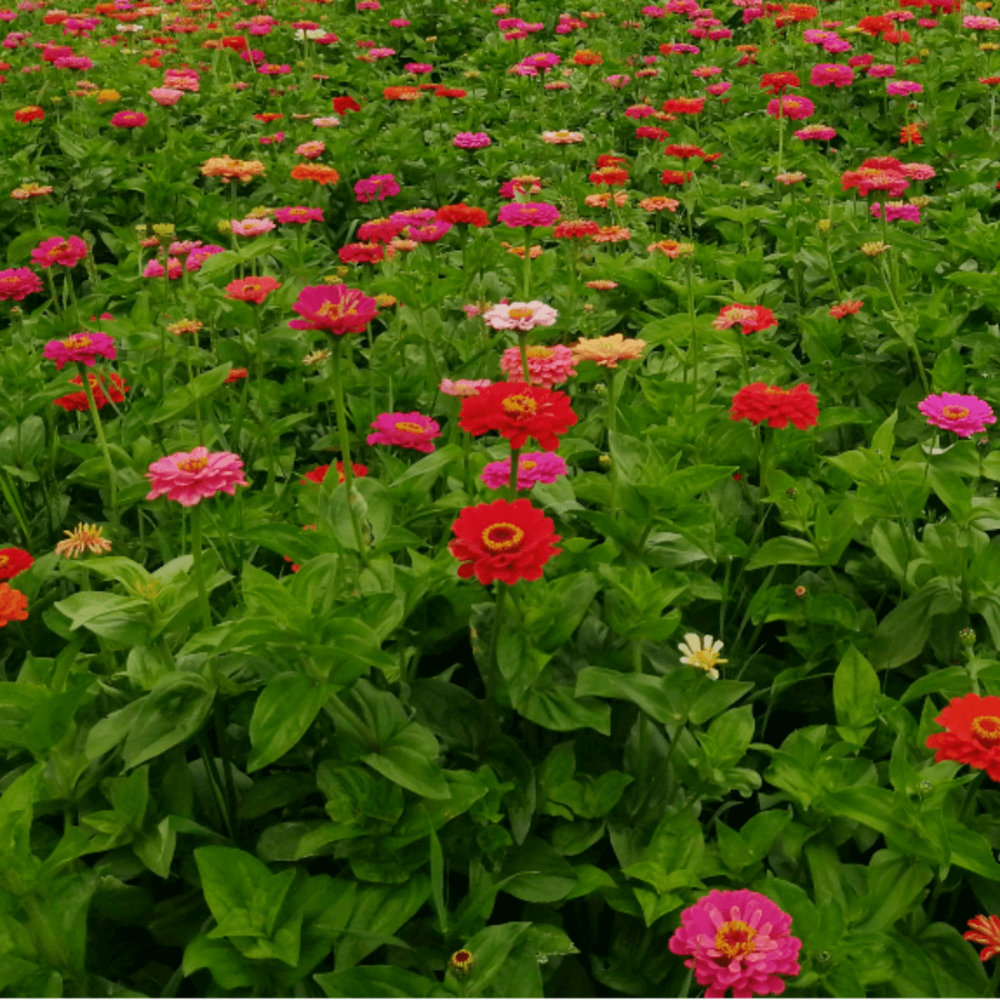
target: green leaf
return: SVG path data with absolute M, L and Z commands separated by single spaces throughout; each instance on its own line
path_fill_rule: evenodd
M 425 875 L 416 875 L 402 886 L 366 885 L 358 889 L 353 909 L 343 926 L 344 932 L 334 946 L 334 963 L 338 971 L 353 967 L 378 948 L 383 942 L 377 938 L 393 934 L 413 917 L 429 898 L 431 890 L 430 881 Z M 346 916 L 342 907 L 339 914 Z
M 369 998 L 373 997 L 396 998 L 409 998 L 446 997 L 453 995 L 442 989 L 438 982 L 396 966 L 372 966 L 368 965 L 329 973 L 318 974 L 313 977 L 329 998 Z
M 876 671 L 852 644 L 841 661 L 835 673 L 833 683 L 833 698 L 838 725 L 861 728 L 874 722 L 877 717 L 876 703 L 880 693 L 880 685 Z
M 213 704 L 215 687 L 199 674 L 185 672 L 166 675 L 158 681 L 152 692 L 143 698 L 130 729 L 123 752 L 126 768 L 132 768 L 156 757 L 193 736 L 199 731 L 207 718 Z
M 577 675 L 575 697 L 593 696 L 626 700 L 630 701 L 652 718 L 662 723 L 676 724 L 684 721 L 685 716 L 679 695 L 670 685 L 666 679 L 646 674 L 627 673 L 600 667 L 585 667 Z
M 228 941 L 212 940 L 205 934 L 200 934 L 189 942 L 185 948 L 182 969 L 186 977 L 202 969 L 208 968 L 216 983 L 223 989 L 234 990 L 252 986 L 255 980 L 255 971 L 252 963 L 241 955 Z
M 446 974 L 444 985 L 456 995 L 473 996 L 481 995 L 502 970 L 510 953 L 532 926 L 528 921 L 493 925 L 485 928 L 466 942 L 464 946 L 474 957 L 474 964 L 468 975 L 461 981 L 450 968 Z
M 780 536 L 766 541 L 752 557 L 746 568 L 752 570 L 770 566 L 785 565 L 818 566 L 825 565 L 825 561 L 813 543 L 800 539 L 784 536 Z
M 252 747 L 246 770 L 251 773 L 277 760 L 294 747 L 305 734 L 330 696 L 339 690 L 339 686 L 317 683 L 303 674 L 289 673 L 273 678 L 258 696 L 250 723 L 249 734 Z

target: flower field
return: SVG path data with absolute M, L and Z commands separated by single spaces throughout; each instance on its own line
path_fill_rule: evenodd
M 987 1 L 903 0 L 881 11 L 853 0 L 620 3 L 570 11 L 549 0 L 117 1 L 67 11 L 41 0 L 5 8 L 0 80 L 0 716 L 0 994 L 13 997 L 998 996 L 1000 966 L 1000 525 L 998 229 L 1000 26 Z

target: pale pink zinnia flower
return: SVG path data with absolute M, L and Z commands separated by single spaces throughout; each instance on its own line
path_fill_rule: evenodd
M 155 102 L 164 107 L 175 105 L 183 96 L 183 91 L 175 88 L 159 87 L 149 91 L 149 96 L 151 96 Z
M 447 395 L 462 398 L 477 396 L 480 390 L 492 384 L 490 379 L 460 379 L 454 380 L 445 378 L 441 381 L 439 388 L 441 392 Z
M 987 424 L 994 424 L 997 419 L 988 403 L 975 396 L 944 392 L 938 395 L 931 395 L 918 404 L 918 409 L 926 416 L 928 424 L 956 433 L 959 437 L 968 438 L 974 433 L 985 432 Z
M 317 140 L 313 140 L 299 145 L 296 149 L 296 153 L 310 160 L 320 157 L 326 150 L 325 144 L 321 141 Z
M 518 461 L 517 490 L 528 490 L 537 482 L 548 484 L 554 483 L 560 476 L 567 475 L 569 470 L 564 459 L 552 452 L 534 452 L 521 454 Z M 510 480 L 511 465 L 510 458 L 487 464 L 480 476 L 482 482 L 490 489 L 499 489 L 508 485 Z
M 714 890 L 681 913 L 681 925 L 674 933 L 667 945 L 673 954 L 690 956 L 683 964 L 692 970 L 699 985 L 706 987 L 705 996 L 712 998 L 723 997 L 730 988 L 735 998 L 783 993 L 786 984 L 779 976 L 796 976 L 801 969 L 797 959 L 803 942 L 789 934 L 792 918 L 764 895 L 748 890 Z
M 248 486 L 243 474 L 243 460 L 238 456 L 228 452 L 209 453 L 205 447 L 197 447 L 191 453 L 178 452 L 152 463 L 146 475 L 151 485 L 151 491 L 145 499 L 152 500 L 164 495 L 186 507 L 191 507 L 219 492 L 224 492 L 232 496 L 237 485 Z
M 535 345 L 526 348 L 530 383 L 548 388 L 567 381 L 576 374 L 576 357 L 571 349 L 563 345 L 547 346 Z M 523 362 L 519 346 L 515 346 L 504 351 L 500 363 L 501 370 L 510 381 L 524 382 Z
M 240 236 L 253 237 L 258 236 L 275 229 L 275 224 L 271 219 L 261 219 L 231 220 L 232 229 L 234 233 Z
M 371 425 L 375 432 L 366 438 L 368 445 L 382 444 L 398 446 L 426 453 L 434 451 L 433 439 L 440 436 L 440 426 L 436 421 L 417 412 L 402 413 L 394 412 L 379 415 Z
M 483 318 L 490 327 L 497 330 L 508 330 L 529 331 L 538 326 L 550 327 L 554 324 L 558 315 L 555 309 L 536 300 L 526 303 L 517 302 L 499 304 L 492 307 L 483 314 Z

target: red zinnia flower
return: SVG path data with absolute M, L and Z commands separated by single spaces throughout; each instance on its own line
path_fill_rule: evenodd
M 742 333 L 746 335 L 779 325 L 771 309 L 760 306 L 751 306 L 734 304 L 722 308 L 713 325 L 716 329 L 723 330 L 729 329 L 733 326 L 740 325 Z
M 602 184 L 610 187 L 627 185 L 629 179 L 629 175 L 628 171 L 619 167 L 609 166 L 600 168 L 589 175 L 589 179 L 591 183 L 600 185 Z
M 226 298 L 258 304 L 262 304 L 271 292 L 282 287 L 281 283 L 271 277 L 264 276 L 257 278 L 245 278 L 232 281 L 226 287 Z
M 829 315 L 837 319 L 841 319 L 848 315 L 855 314 L 863 307 L 864 302 L 860 300 L 849 300 L 831 307 L 829 311 Z
M 670 99 L 664 102 L 662 109 L 665 112 L 671 114 L 700 114 L 704 108 L 705 98 L 685 98 Z
M 437 210 L 436 216 L 438 220 L 454 224 L 466 224 L 481 228 L 489 226 L 489 218 L 486 212 L 482 209 L 468 206 L 463 203 L 453 205 L 443 206 Z
M 699 157 L 705 159 L 707 154 L 699 146 L 688 144 L 671 144 L 666 146 L 663 152 L 664 156 L 672 156 L 684 159 Z
M 782 93 L 787 87 L 797 87 L 801 86 L 799 76 L 793 72 L 778 72 L 776 73 L 764 73 L 760 81 L 760 88 L 769 91 L 773 94 L 777 95 Z
M 117 404 L 124 401 L 124 394 L 130 390 L 118 373 L 110 373 L 105 382 L 105 376 L 99 376 L 88 372 L 88 378 L 96 407 L 100 410 L 110 402 Z M 86 411 L 89 406 L 86 392 L 81 391 L 68 394 L 54 399 L 53 403 L 68 411 Z M 70 380 L 70 385 L 83 386 L 82 377 L 78 375 Z
M 475 575 L 484 586 L 496 580 L 511 585 L 522 579 L 537 580 L 542 576 L 542 569 L 549 559 L 561 551 L 554 546 L 561 538 L 554 533 L 554 523 L 525 498 L 511 503 L 505 500 L 464 508 L 451 527 L 456 537 L 449 544 L 449 552 L 461 562 L 457 572 L 461 578 L 467 579 Z
M 341 96 L 332 99 L 332 106 L 336 114 L 342 115 L 348 112 L 360 112 L 361 108 L 355 99 L 349 96 Z
M 981 962 L 985 962 L 1000 953 L 1000 919 L 995 915 L 988 917 L 984 915 L 978 915 L 967 923 L 972 930 L 964 933 L 963 939 L 985 946 L 980 955 Z
M 511 448 L 518 449 L 523 447 L 529 437 L 534 438 L 545 451 L 552 451 L 559 447 L 558 436 L 577 423 L 578 418 L 571 408 L 568 397 L 564 393 L 541 387 L 529 386 L 522 383 L 496 383 L 481 390 L 477 396 L 464 398 L 461 405 L 460 427 L 475 436 L 496 430 L 509 440 Z
M 331 466 L 327 464 L 315 468 L 306 473 L 299 483 L 304 484 L 308 482 L 319 484 L 323 482 Z M 360 463 L 351 463 L 354 477 L 359 478 L 367 476 L 369 469 Z M 339 484 L 345 482 L 344 465 L 343 461 L 337 461 L 335 467 Z
M 385 257 L 385 251 L 381 243 L 373 242 L 358 242 L 349 244 L 338 250 L 338 256 L 343 263 L 367 263 L 372 264 L 377 263 Z
M 790 422 L 798 429 L 803 430 L 816 425 L 818 418 L 818 400 L 805 383 L 788 390 L 758 382 L 740 389 L 734 397 L 730 413 L 731 420 L 749 419 L 755 426 L 766 420 L 771 428 L 782 429 Z
M 664 185 L 668 185 L 672 184 L 681 185 L 692 178 L 693 174 L 689 171 L 664 170 L 662 174 L 661 181 Z
M 0 580 L 10 579 L 33 566 L 34 558 L 25 550 L 13 547 L 0 548 Z
M 591 238 L 601 230 L 597 221 L 576 219 L 559 223 L 553 230 L 553 236 L 558 239 L 580 239 Z
M 1000 781 L 1000 697 L 990 696 L 983 698 L 973 692 L 961 698 L 954 698 L 934 721 L 945 728 L 945 732 L 933 734 L 927 738 L 926 747 L 936 750 L 935 762 L 951 760 L 985 771 L 992 781 Z
M 596 164 L 598 168 L 621 166 L 627 165 L 627 159 L 613 154 L 602 154 L 597 157 Z

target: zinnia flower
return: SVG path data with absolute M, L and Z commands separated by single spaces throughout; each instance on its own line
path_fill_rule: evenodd
M 88 372 L 88 379 L 96 408 L 100 410 L 110 402 L 117 404 L 124 401 L 124 394 L 130 390 L 118 373 L 110 373 L 107 378 Z M 54 404 L 68 411 L 83 411 L 89 409 L 89 401 L 85 390 L 61 396 L 53 400 Z M 82 377 L 78 375 L 70 380 L 70 385 L 83 386 Z
M 506 304 L 502 303 L 492 307 L 483 314 L 484 321 L 494 330 L 515 330 L 525 332 L 538 327 L 551 327 L 559 316 L 555 309 L 537 300 L 525 303 L 517 302 Z
M 20 591 L 12 588 L 6 583 L 0 583 L 0 628 L 5 627 L 13 621 L 22 621 L 28 619 L 27 606 L 27 596 Z
M 35 559 L 25 550 L 14 547 L 0 548 L 0 580 L 11 579 L 32 566 Z
M 509 440 L 512 448 L 520 449 L 530 437 L 535 439 L 544 451 L 555 451 L 559 446 L 558 436 L 577 423 L 578 418 L 571 408 L 569 398 L 563 393 L 546 388 L 526 385 L 522 383 L 495 383 L 483 389 L 476 396 L 463 399 L 459 422 L 461 428 L 476 436 L 492 431 L 497 431 Z
M 548 387 L 563 383 L 576 374 L 576 359 L 571 349 L 563 345 L 548 346 L 534 345 L 526 348 L 530 384 Z M 519 347 L 515 346 L 504 351 L 500 363 L 501 370 L 507 377 L 510 382 L 524 382 L 523 361 Z
M 460 132 L 452 139 L 452 145 L 457 148 L 474 150 L 488 147 L 492 144 L 488 134 L 481 132 Z
M 934 721 L 945 728 L 944 732 L 933 734 L 926 739 L 926 747 L 936 750 L 935 762 L 954 761 L 986 772 L 992 781 L 1000 781 L 1000 697 L 990 696 L 983 698 L 973 692 L 961 697 L 954 698 Z
M 263 303 L 271 292 L 281 288 L 282 284 L 272 277 L 264 276 L 257 278 L 247 278 L 234 280 L 226 286 L 226 298 L 258 304 Z
M 77 558 L 85 551 L 100 555 L 110 552 L 112 548 L 112 544 L 110 540 L 103 537 L 103 528 L 91 524 L 79 523 L 72 531 L 62 531 L 66 538 L 58 543 L 55 548 L 56 554 L 66 558 Z
M 464 508 L 451 527 L 456 537 L 449 543 L 449 552 L 460 561 L 458 575 L 465 580 L 476 576 L 480 583 L 487 585 L 495 580 L 511 585 L 522 579 L 531 581 L 540 579 L 545 564 L 561 551 L 554 546 L 561 538 L 554 533 L 554 523 L 525 498 L 511 503 L 505 500 Z
M 985 946 L 980 954 L 981 961 L 985 962 L 1000 953 L 1000 919 L 995 915 L 988 917 L 984 915 L 978 915 L 967 922 L 971 930 L 963 934 L 963 939 Z
M 357 201 L 363 205 L 374 200 L 381 201 L 388 197 L 398 194 L 401 189 L 393 174 L 376 174 L 358 181 L 354 186 L 354 191 Z
M 102 332 L 81 332 L 62 339 L 49 341 L 44 348 L 43 357 L 56 363 L 57 370 L 61 371 L 67 363 L 81 363 L 89 367 L 95 366 L 97 357 L 102 357 L 108 360 L 115 360 L 116 351 L 112 337 Z
M 815 105 L 811 100 L 800 95 L 788 94 L 771 100 L 767 105 L 766 112 L 770 117 L 797 120 L 803 120 L 811 116 L 815 111 Z
M 147 124 L 148 120 L 147 116 L 141 112 L 129 110 L 122 110 L 113 115 L 110 120 L 110 123 L 113 127 L 127 129 L 141 127 Z
M 339 183 L 340 174 L 333 168 L 311 163 L 303 163 L 295 166 L 291 172 L 291 178 L 297 180 L 311 180 L 323 186 Z
M 281 208 L 275 209 L 275 219 L 280 223 L 288 223 L 305 224 L 311 221 L 324 222 L 323 210 L 319 208 L 299 206 Z
M 996 423 L 997 418 L 989 404 L 975 396 L 945 392 L 938 395 L 931 395 L 918 404 L 918 408 L 925 416 L 929 425 L 952 431 L 962 438 L 969 438 L 972 434 L 986 431 L 986 425 Z
M 146 474 L 152 488 L 146 499 L 153 500 L 165 494 L 171 500 L 177 501 L 186 507 L 191 507 L 221 491 L 233 496 L 237 485 L 249 485 L 243 475 L 243 460 L 237 455 L 227 452 L 209 453 L 205 447 L 197 447 L 191 453 L 178 452 L 152 463 Z
M 594 361 L 598 366 L 609 369 L 615 369 L 620 361 L 639 359 L 646 346 L 645 340 L 637 339 L 627 339 L 620 332 L 611 335 L 587 339 L 581 339 L 572 347 L 579 361 Z
M 440 425 L 432 419 L 417 412 L 402 413 L 396 412 L 379 414 L 371 426 L 376 432 L 367 436 L 367 444 L 372 445 L 378 444 L 393 445 L 426 453 L 434 452 L 433 438 L 440 437 Z
M 299 483 L 303 484 L 309 483 L 322 484 L 331 466 L 327 464 L 316 467 L 305 474 Z M 352 469 L 355 479 L 367 476 L 369 469 L 360 463 L 352 463 Z M 337 461 L 334 467 L 336 472 L 338 483 L 345 483 L 344 465 L 343 461 Z
M 863 307 L 864 302 L 860 300 L 850 300 L 833 306 L 829 311 L 829 315 L 837 319 L 841 319 L 848 315 L 855 314 Z
M 740 325 L 742 334 L 746 335 L 779 325 L 770 309 L 760 306 L 751 306 L 735 304 L 721 308 L 718 318 L 713 321 L 713 327 L 718 330 L 726 330 L 736 325 Z
M 44 120 L 45 116 L 44 110 L 39 106 L 25 106 L 14 112 L 14 121 L 20 124 L 25 124 L 34 121 L 40 121 Z
M 449 379 L 443 379 L 439 386 L 440 392 L 453 397 L 465 398 L 478 395 L 481 390 L 492 384 L 491 380 L 485 379 L 468 380 L 464 379 L 453 380 Z
M 821 124 L 812 124 L 795 131 L 793 135 L 802 140 L 818 140 L 829 141 L 836 137 L 836 130 L 831 127 Z
M 721 640 L 714 640 L 710 634 L 700 638 L 696 633 L 687 633 L 678 648 L 683 655 L 679 658 L 682 664 L 693 666 L 707 674 L 711 680 L 717 680 L 719 676 L 718 665 L 729 662 L 718 657 L 724 645 Z
M 804 430 L 818 423 L 818 400 L 806 384 L 797 385 L 790 391 L 758 381 L 740 389 L 734 397 L 730 413 L 730 420 L 749 419 L 755 426 L 766 420 L 770 428 L 783 429 L 791 422 L 797 429 Z
M 46 269 L 57 264 L 67 267 L 72 267 L 85 257 L 88 251 L 86 242 L 78 236 L 71 236 L 67 238 L 54 237 L 44 241 L 31 251 L 32 262 L 38 266 Z
M 531 452 L 520 454 L 518 459 L 517 490 L 528 490 L 537 482 L 548 484 L 554 483 L 559 477 L 568 474 L 568 467 L 564 459 L 552 452 Z M 509 484 L 510 479 L 511 463 L 508 459 L 487 464 L 480 477 L 489 489 L 499 489 Z
M 363 332 L 368 325 L 378 314 L 376 301 L 359 290 L 350 288 L 342 284 L 304 287 L 292 307 L 302 318 L 288 322 L 291 328 L 302 330 L 323 330 L 332 335 Z
M 810 81 L 812 86 L 822 86 L 833 85 L 839 89 L 851 84 L 855 77 L 853 70 L 848 66 L 837 64 L 819 64 L 812 67 Z
M 42 281 L 28 268 L 21 268 L 0 270 L 0 302 L 9 300 L 20 301 L 28 295 L 43 291 Z
M 798 959 L 802 941 L 790 935 L 792 918 L 764 895 L 748 890 L 714 890 L 681 913 L 681 924 L 667 945 L 673 954 L 691 956 L 684 961 L 685 966 L 693 970 L 696 981 L 706 988 L 705 997 L 723 997 L 730 988 L 736 998 L 783 993 L 786 985 L 779 976 L 797 976 L 800 970 Z
M 526 203 L 512 203 L 502 206 L 498 214 L 498 220 L 512 228 L 527 227 L 549 227 L 558 222 L 561 216 L 559 211 L 552 204 L 528 202 Z

